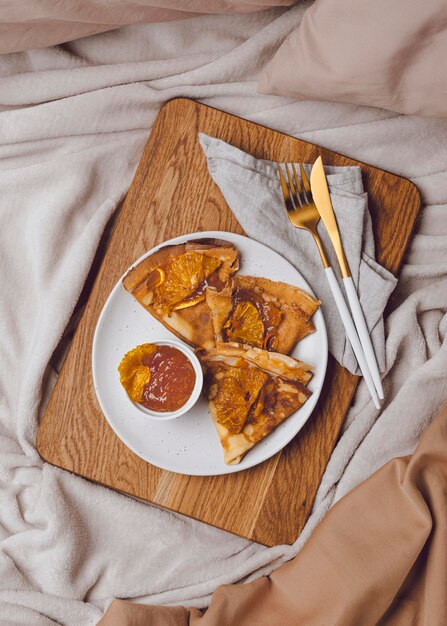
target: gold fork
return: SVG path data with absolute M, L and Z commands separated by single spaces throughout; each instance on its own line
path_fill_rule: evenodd
M 326 276 L 347 335 L 376 408 L 380 408 L 380 403 L 366 358 L 350 313 L 332 268 L 327 257 L 321 240 L 317 230 L 317 226 L 320 219 L 319 213 L 313 199 L 308 178 L 302 163 L 299 164 L 301 176 L 301 181 L 294 163 L 285 163 L 286 179 L 279 163 L 278 170 L 285 205 L 290 222 L 293 226 L 307 231 L 312 235 L 317 246 Z

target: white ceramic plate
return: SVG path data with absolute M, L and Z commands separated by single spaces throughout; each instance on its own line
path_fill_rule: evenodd
M 291 355 L 314 366 L 314 376 L 309 385 L 312 395 L 306 403 L 249 452 L 238 465 L 229 466 L 224 463 L 221 445 L 204 397 L 200 398 L 193 408 L 178 419 L 162 422 L 153 420 L 129 402 L 127 395 L 120 383 L 117 368 L 124 354 L 139 344 L 165 339 L 178 339 L 147 312 L 123 287 L 120 279 L 110 294 L 98 319 L 93 342 L 92 363 L 94 387 L 102 410 L 111 427 L 122 441 L 141 458 L 154 465 L 173 472 L 189 475 L 216 475 L 237 472 L 256 465 L 276 454 L 297 434 L 311 415 L 321 391 L 326 370 L 328 350 L 326 330 L 321 309 L 314 316 L 316 331 L 297 344 Z M 289 283 L 312 293 L 310 286 L 297 270 L 284 258 L 269 248 L 247 237 L 227 232 L 216 232 L 212 231 L 184 235 L 167 241 L 146 253 L 136 263 L 152 253 L 160 247 L 169 244 L 179 244 L 191 240 L 203 238 L 217 238 L 227 240 L 237 247 L 241 255 L 241 274 L 258 276 Z

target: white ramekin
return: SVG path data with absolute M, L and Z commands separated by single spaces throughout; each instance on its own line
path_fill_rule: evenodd
M 151 419 L 159 421 L 168 421 L 179 417 L 189 411 L 197 401 L 201 393 L 203 385 L 203 373 L 201 365 L 197 357 L 191 348 L 182 342 L 174 340 L 150 340 L 151 344 L 161 346 L 165 345 L 174 347 L 183 353 L 189 360 L 193 366 L 196 377 L 194 388 L 187 402 L 181 407 L 175 411 L 171 412 L 160 412 L 149 409 L 138 403 L 131 401 L 133 405 L 146 414 Z

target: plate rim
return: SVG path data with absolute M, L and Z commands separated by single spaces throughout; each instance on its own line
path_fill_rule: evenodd
M 131 264 L 119 278 L 108 295 L 102 307 L 96 323 L 93 336 L 91 361 L 93 385 L 96 397 L 102 413 L 108 424 L 116 435 L 133 453 L 146 462 L 160 469 L 181 475 L 209 477 L 236 473 L 253 468 L 268 460 L 283 449 L 293 440 L 308 421 L 314 412 L 323 388 L 327 371 L 328 355 L 328 341 L 326 324 L 321 306 L 316 313 L 320 318 L 321 328 L 319 329 L 323 343 L 323 349 L 324 359 L 321 384 L 318 390 L 313 392 L 311 398 L 313 405 L 306 419 L 292 433 L 289 439 L 283 445 L 274 446 L 273 450 L 268 452 L 266 456 L 244 467 L 240 467 L 240 464 L 234 465 L 228 465 L 228 469 L 211 473 L 205 473 L 201 471 L 192 471 L 188 473 L 180 472 L 161 463 L 150 460 L 141 454 L 132 443 L 128 441 L 127 437 L 122 435 L 108 417 L 100 397 L 95 370 L 95 358 L 97 354 L 97 337 L 103 318 L 106 314 L 109 302 L 117 291 L 122 285 L 122 281 L 128 271 L 150 255 L 155 253 L 162 247 L 184 243 L 190 239 L 210 238 L 225 239 L 225 236 L 236 239 L 245 239 L 253 241 L 256 245 L 266 249 L 271 253 L 280 256 L 300 277 L 309 293 L 316 298 L 313 290 L 301 272 L 286 258 L 282 254 L 265 244 L 249 236 L 229 231 L 196 231 L 191 233 L 176 236 L 160 243 L 144 253 Z M 182 341 L 173 333 L 166 329 L 175 340 Z M 297 411 L 287 418 L 287 420 L 295 415 L 304 407 L 300 407 Z

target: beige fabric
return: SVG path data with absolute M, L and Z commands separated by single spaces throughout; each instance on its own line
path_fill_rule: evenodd
M 439 415 L 428 429 L 412 457 L 394 459 L 338 503 L 327 516 L 295 559 L 281 567 L 271 575 L 246 585 L 224 586 L 216 590 L 209 608 L 202 617 L 195 609 L 188 620 L 181 607 L 138 607 L 115 601 L 99 624 L 103 626 L 211 626 L 248 625 L 327 626 L 398 626 L 409 625 L 446 626 L 447 616 L 447 407 Z
M 98 626 L 102 625 L 109 626 L 188 626 L 191 612 L 183 607 L 172 607 L 154 606 L 148 607 L 144 605 L 136 604 L 121 600 L 115 600 L 110 607 L 103 619 L 98 622 Z M 192 615 L 200 616 L 199 611 L 192 610 Z
M 447 4 L 444 0 L 318 0 L 307 11 L 299 27 L 291 33 L 266 68 L 259 86 L 259 92 L 295 97 L 300 99 L 336 101 L 380 107 L 403 113 L 432 117 L 447 117 Z
M 278 6 L 288 6 L 295 0 L 136 0 L 132 1 L 120 0 L 58 0 L 33 0 L 29 2 L 21 0 L 0 0 L 0 53 L 14 52 L 49 46 L 70 41 L 130 24 L 159 22 L 180 19 L 200 14 L 247 13 Z

